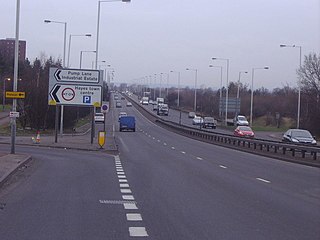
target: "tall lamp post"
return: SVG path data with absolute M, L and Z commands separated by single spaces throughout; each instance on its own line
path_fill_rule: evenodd
M 226 100 L 225 115 L 225 124 L 227 127 L 227 123 L 228 109 L 228 96 L 229 82 L 228 78 L 229 72 L 229 59 L 223 58 L 218 58 L 215 57 L 211 59 L 214 60 L 222 60 L 226 61 L 227 65 L 226 80 L 227 80 L 226 87 Z
M 177 106 L 179 109 L 180 105 L 180 71 L 169 71 L 172 73 L 177 73 L 178 75 L 178 93 Z
M 84 52 L 89 53 L 87 52 L 96 53 L 96 51 L 80 51 L 80 64 L 79 65 L 81 70 L 82 66 L 82 56 Z
M 299 130 L 300 124 L 300 116 L 301 100 L 301 85 L 299 80 L 298 85 L 298 98 L 297 121 L 297 127 Z M 295 45 L 291 45 L 281 44 L 280 47 L 282 48 L 286 47 L 299 48 L 299 66 L 301 69 L 302 59 L 302 46 Z
M 48 20 L 44 20 L 45 23 L 51 23 L 64 24 L 64 40 L 63 57 L 63 63 L 62 65 L 65 69 L 66 65 L 66 40 L 67 26 L 67 22 L 56 21 Z M 58 105 L 56 105 L 56 111 L 55 116 L 56 114 L 55 121 L 55 141 L 57 144 L 58 126 Z M 61 105 L 61 109 L 60 126 L 60 133 L 62 136 L 63 132 L 63 114 L 64 110 L 63 105 Z
M 267 66 L 260 68 L 252 68 L 252 77 L 251 90 L 251 94 L 250 109 L 250 126 L 252 126 L 253 116 L 253 94 L 254 88 L 253 88 L 254 72 L 256 70 L 267 70 L 270 68 Z
M 243 73 L 247 74 L 249 72 L 245 71 L 239 71 L 239 75 L 237 87 L 237 110 L 240 109 L 241 111 L 241 105 L 240 107 L 238 106 L 240 99 L 239 101 L 240 95 L 240 86 L 241 74 Z M 237 117 L 238 113 L 238 111 L 236 114 Z
M 220 66 L 209 65 L 209 67 L 214 68 L 214 67 L 216 68 L 220 68 L 220 84 L 219 99 L 219 117 L 223 116 L 222 115 L 222 112 L 220 108 L 220 105 L 222 97 L 222 81 L 223 77 L 222 79 L 223 73 L 223 68 L 224 67 Z
M 67 22 L 56 21 L 48 20 L 44 20 L 45 23 L 53 23 L 64 24 L 64 41 L 63 56 L 63 62 L 62 66 L 65 67 L 66 67 L 66 38 L 67 26 Z
M 195 85 L 194 100 L 194 112 L 196 112 L 197 100 L 197 90 L 196 92 L 197 88 L 197 81 L 198 69 L 194 69 L 186 68 L 187 71 L 192 70 L 190 71 L 195 71 Z
M 124 2 L 129 3 L 132 1 L 130 0 L 99 0 L 98 3 L 97 26 L 96 43 L 96 58 L 95 63 L 96 61 L 95 68 L 96 70 L 98 67 L 99 50 L 99 34 L 100 18 L 100 7 L 101 3 L 108 2 Z
M 72 37 L 76 36 L 80 37 L 81 36 L 87 37 L 91 37 L 91 34 L 70 34 L 69 37 L 68 53 L 67 67 L 69 68 L 70 66 L 70 59 L 71 43 Z
M 154 102 L 156 100 L 155 96 L 156 96 L 155 94 L 156 90 L 156 82 L 157 74 L 154 74 L 154 95 L 153 93 L 154 97 L 153 96 L 154 100 L 153 98 Z

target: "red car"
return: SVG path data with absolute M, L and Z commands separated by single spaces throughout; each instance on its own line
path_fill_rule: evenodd
M 234 131 L 234 136 L 243 137 L 247 137 L 254 138 L 254 133 L 253 131 L 250 127 L 246 126 L 238 126 Z

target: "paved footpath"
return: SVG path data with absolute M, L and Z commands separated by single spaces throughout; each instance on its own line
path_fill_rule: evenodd
M 16 149 L 20 146 L 29 146 L 44 147 L 61 148 L 72 149 L 92 151 L 102 151 L 107 152 L 112 154 L 118 151 L 117 145 L 113 136 L 107 133 L 105 144 L 101 150 L 96 137 L 91 145 L 90 131 L 86 134 L 70 135 L 65 135 L 62 137 L 58 137 L 57 144 L 55 141 L 55 136 L 40 136 L 40 143 L 35 143 L 31 136 L 26 136 L 16 137 Z M 1 151 L 0 152 L 0 187 L 4 183 L 6 179 L 14 173 L 18 168 L 22 166 L 32 158 L 31 156 L 27 155 L 15 154 L 11 154 Z M 0 137 L 0 144 L 10 145 L 11 137 Z

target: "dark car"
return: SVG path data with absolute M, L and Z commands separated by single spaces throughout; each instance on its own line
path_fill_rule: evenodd
M 241 137 L 247 137 L 254 138 L 254 133 L 252 129 L 250 127 L 246 126 L 238 126 L 234 131 L 234 136 Z
M 307 144 L 316 145 L 317 143 L 316 141 L 309 131 L 301 129 L 289 129 L 288 131 L 284 133 L 282 141 L 285 142 L 303 144 Z
M 215 121 L 213 117 L 204 117 L 202 125 L 203 128 L 209 128 L 216 129 L 216 125 Z

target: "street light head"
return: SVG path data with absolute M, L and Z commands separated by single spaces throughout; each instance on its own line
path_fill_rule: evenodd
M 91 37 L 93 35 L 89 34 L 85 34 L 86 37 Z
M 51 21 L 49 20 L 44 20 L 45 23 L 51 23 Z
M 280 47 L 286 47 L 288 46 L 284 44 L 280 44 Z
M 132 1 L 130 0 L 122 0 L 122 2 L 129 3 Z
M 186 70 L 191 70 L 188 68 L 186 68 Z
M 247 74 L 248 72 L 247 71 L 243 72 Z
M 264 69 L 269 69 L 269 67 L 267 66 L 265 66 Z

